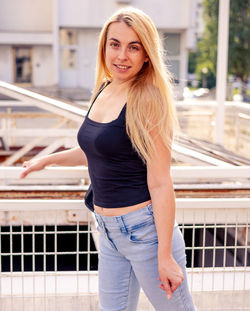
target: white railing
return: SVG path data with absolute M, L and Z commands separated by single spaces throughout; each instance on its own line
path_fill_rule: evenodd
M 0 310 L 28 310 L 32 311 L 59 310 L 65 311 L 82 310 L 97 310 L 97 278 L 98 234 L 93 216 L 85 207 L 83 200 L 10 200 L 0 200 L 0 254 Z M 250 197 L 235 198 L 176 198 L 177 208 L 176 217 L 186 242 L 188 281 L 199 311 L 212 310 L 246 310 L 250 288 Z M 18 179 L 23 168 L 13 167 L 2 167 L 0 171 L 0 190 L 44 190 L 87 189 L 88 172 L 86 167 L 51 167 L 39 172 L 33 173 L 23 180 Z M 213 167 L 171 167 L 175 188 L 188 189 L 218 188 L 223 189 L 249 189 L 250 166 Z M 141 292 L 139 310 L 153 310 Z M 234 295 L 238 302 L 237 308 L 231 300 Z
M 37 300 L 40 296 L 44 298 L 72 296 L 80 298 L 84 296 L 90 296 L 97 293 L 97 270 L 98 234 L 93 215 L 85 208 L 83 200 L 0 200 L 1 240 L 1 261 L 0 294 L 2 307 L 8 306 L 7 310 L 16 310 L 14 307 L 18 299 L 30 299 L 30 303 L 35 306 Z M 184 236 L 186 243 L 188 270 L 188 279 L 192 293 L 221 292 L 245 292 L 250 290 L 250 198 L 234 199 L 209 199 L 177 199 L 177 220 Z M 59 298 L 55 305 L 60 306 L 61 302 Z M 48 310 L 37 308 L 33 310 Z M 73 307 L 64 310 L 74 310 Z
M 24 169 L 21 167 L 16 167 L 0 167 L 0 185 L 37 185 L 48 184 L 56 186 L 58 184 L 80 184 L 82 179 L 89 179 L 88 168 L 83 166 L 75 167 L 48 167 L 41 171 L 32 173 L 24 179 L 20 179 L 20 175 Z M 202 183 L 219 183 L 221 182 L 231 184 L 250 183 L 250 166 L 237 166 L 229 165 L 231 166 L 224 165 L 226 166 L 172 166 L 171 173 L 174 183 L 191 183 L 195 184 Z

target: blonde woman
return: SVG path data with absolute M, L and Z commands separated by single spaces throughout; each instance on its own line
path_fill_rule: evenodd
M 88 165 L 93 191 L 93 199 L 94 211 L 100 233 L 99 276 L 99 289 L 100 311 L 136 311 L 140 288 L 142 287 L 156 311 L 167 311 L 195 310 L 188 288 L 185 269 L 186 259 L 183 238 L 175 221 L 175 197 L 170 173 L 171 145 L 174 129 L 177 123 L 173 103 L 169 75 L 164 64 L 161 43 L 158 33 L 151 19 L 141 11 L 133 8 L 127 8 L 116 12 L 105 24 L 100 35 L 97 63 L 96 80 L 91 106 L 78 134 L 79 147 L 24 163 L 25 170 L 22 177 L 35 170 L 39 170 L 52 163 L 62 165 Z

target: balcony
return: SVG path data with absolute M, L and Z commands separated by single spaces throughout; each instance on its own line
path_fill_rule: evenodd
M 0 199 L 1 245 L 1 257 L 0 296 L 1 310 L 83 310 L 98 310 L 98 296 L 97 289 L 98 283 L 97 260 L 99 246 L 95 220 L 92 215 L 86 208 L 83 200 L 72 199 L 31 199 L 33 190 L 61 191 L 86 189 L 87 185 L 82 182 L 81 178 L 88 179 L 87 168 L 49 168 L 42 172 L 33 174 L 23 181 L 17 180 L 22 168 L 13 167 L 0 169 L 1 191 L 29 191 L 29 199 Z M 199 311 L 212 310 L 250 310 L 250 201 L 249 192 L 239 197 L 177 197 L 177 220 L 184 236 L 186 243 L 188 282 L 195 302 Z M 180 186 L 179 181 L 185 179 L 186 184 L 195 179 L 197 183 L 220 182 L 222 189 L 225 178 L 231 183 L 231 188 L 249 189 L 250 167 L 172 167 L 172 173 L 176 190 Z M 153 309 L 142 291 L 138 310 L 149 311 Z M 237 185 L 232 181 L 238 179 Z

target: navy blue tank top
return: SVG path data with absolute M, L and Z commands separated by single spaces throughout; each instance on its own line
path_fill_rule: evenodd
M 77 137 L 79 145 L 86 155 L 88 162 L 89 173 L 93 190 L 93 199 L 95 205 L 106 208 L 116 208 L 134 205 L 151 199 L 147 184 L 147 171 L 146 166 L 133 147 L 129 137 L 126 131 L 126 103 L 123 107 L 117 119 L 107 123 L 98 122 L 91 120 L 88 116 L 91 109 L 96 99 L 102 90 L 100 90 L 90 107 L 83 123 L 79 130 Z

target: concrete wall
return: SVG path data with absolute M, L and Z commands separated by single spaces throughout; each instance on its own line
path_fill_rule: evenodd
M 0 17 L 0 31 L 25 31 L 37 31 L 50 32 L 52 29 L 52 8 L 53 0 L 5 0 L 1 0 Z
M 7 82 L 12 83 L 13 81 L 13 69 L 12 52 L 12 48 L 9 46 L 0 46 L 0 80 L 3 80 Z
M 125 5 L 116 0 L 38 0 L 1 0 L 0 19 L 0 63 L 1 67 L 0 78 L 6 81 L 13 82 L 13 64 L 11 46 L 16 46 L 28 45 L 33 47 L 33 86 L 51 85 L 57 83 L 62 87 L 83 87 L 92 90 L 94 82 L 96 56 L 99 31 L 107 18 L 116 10 Z M 161 33 L 179 33 L 181 37 L 181 54 L 170 60 L 175 65 L 177 59 L 180 70 L 178 76 L 183 87 L 186 80 L 187 58 L 188 49 L 192 48 L 194 33 L 193 21 L 195 4 L 199 0 L 154 0 L 154 6 L 151 0 L 131 0 L 130 5 L 140 8 L 151 17 Z M 77 55 L 77 65 L 73 68 L 63 68 L 61 60 L 61 52 L 64 47 L 60 47 L 58 32 L 62 28 L 69 28 L 76 29 L 78 34 L 78 41 L 75 47 Z
M 86 1 L 78 0 L 60 0 L 59 11 L 59 25 L 66 27 L 72 27 L 76 26 L 81 27 L 101 27 L 108 17 L 113 14 L 114 11 L 125 5 L 120 4 L 115 0 L 84 0 Z M 182 29 L 187 28 L 189 24 L 189 4 L 190 0 L 154 0 L 152 3 L 152 0 L 131 0 L 130 5 L 141 9 L 151 16 L 157 27 L 161 28 Z
M 14 299 L 2 297 L 0 305 L 1 310 L 20 310 L 20 309 L 28 311 L 41 311 L 45 310 L 52 311 L 56 310 L 65 311 L 73 311 L 77 310 L 88 311 L 94 311 L 98 310 L 98 295 L 94 293 L 89 295 L 77 296 L 66 295 L 64 296 L 53 296 L 28 298 L 24 297 L 12 298 Z M 197 292 L 192 294 L 194 302 L 197 308 L 197 311 L 234 311 L 238 310 L 250 311 L 250 291 L 223 291 L 225 292 L 218 291 L 216 292 L 212 291 L 210 292 Z M 138 310 L 143 311 L 153 311 L 154 309 L 145 296 L 144 292 L 141 292 L 138 305 Z

